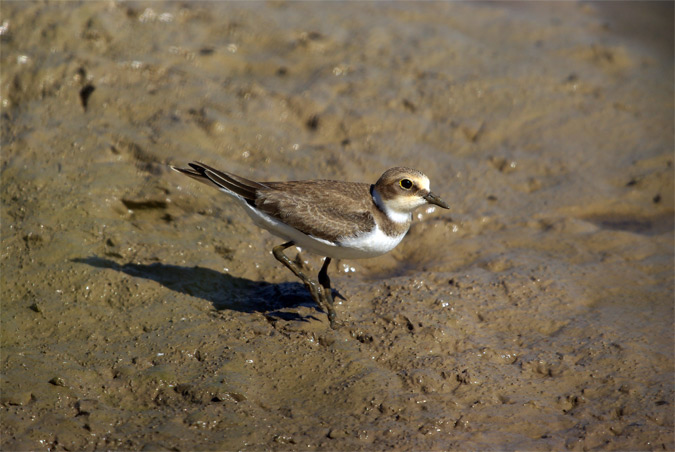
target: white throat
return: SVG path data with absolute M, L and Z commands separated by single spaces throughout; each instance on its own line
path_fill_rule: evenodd
M 391 209 L 386 205 L 378 191 L 374 187 L 372 190 L 372 197 L 375 204 L 384 212 L 388 219 L 396 223 L 408 223 L 411 219 L 411 212 L 402 212 Z

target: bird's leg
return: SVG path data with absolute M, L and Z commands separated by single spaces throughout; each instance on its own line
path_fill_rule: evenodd
M 328 274 L 328 268 L 331 261 L 331 257 L 326 257 L 324 261 L 323 265 L 318 275 L 318 280 L 324 290 L 323 289 L 324 296 L 328 306 L 328 310 L 327 312 L 331 327 L 335 328 L 334 321 L 335 323 L 336 314 L 333 305 L 333 299 L 331 285 L 330 280 Z
M 329 302 L 326 298 L 324 288 L 315 281 L 305 275 L 298 265 L 290 260 L 283 252 L 287 248 L 294 245 L 293 240 L 273 248 L 273 253 L 276 259 L 279 261 L 292 271 L 304 284 L 309 291 L 313 299 L 319 306 L 323 310 L 327 313 L 332 327 L 335 316 L 335 313 L 332 304 L 332 295 Z
M 287 248 L 294 245 L 294 242 L 290 241 L 273 248 L 273 253 L 276 259 L 279 261 L 292 271 L 305 285 L 309 291 L 313 299 L 322 307 L 321 305 L 319 293 L 322 289 L 317 283 L 305 275 L 298 264 L 290 260 L 283 252 Z
M 327 273 L 329 265 L 331 261 L 331 257 L 326 257 L 324 261 L 323 265 L 318 275 L 318 280 L 321 285 L 325 290 L 327 294 L 327 298 L 332 305 L 332 300 L 331 285 L 330 280 Z

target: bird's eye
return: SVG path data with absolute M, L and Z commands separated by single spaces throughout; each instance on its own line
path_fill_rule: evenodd
M 399 183 L 399 184 L 403 189 L 408 190 L 412 188 L 413 187 L 413 183 L 411 180 L 407 179 L 402 179 Z

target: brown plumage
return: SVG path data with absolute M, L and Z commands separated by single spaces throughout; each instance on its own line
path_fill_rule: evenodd
M 375 214 L 383 219 L 387 216 L 377 206 L 373 216 L 373 203 L 370 184 L 325 180 L 274 182 L 255 182 L 234 174 L 221 171 L 199 162 L 189 163 L 191 169 L 178 168 L 174 169 L 208 185 L 229 190 L 244 198 L 251 205 L 290 226 L 306 234 L 334 242 L 370 231 L 375 225 Z M 397 168 L 386 173 L 378 182 L 384 195 L 397 194 L 394 189 L 389 188 L 388 183 L 404 170 L 418 172 L 407 168 Z M 381 222 L 385 227 L 383 232 L 393 236 L 406 231 L 410 224 L 391 224 L 387 222 Z M 345 205 L 351 206 L 348 212 L 343 211 Z
M 349 183 L 325 180 L 315 181 L 283 182 L 264 183 L 269 189 L 261 189 L 257 191 L 256 207 L 271 216 L 306 234 L 336 242 L 371 230 L 375 224 L 373 216 L 370 211 L 372 200 L 369 194 L 370 185 L 363 183 Z M 347 211 L 339 208 L 348 204 L 351 210 Z

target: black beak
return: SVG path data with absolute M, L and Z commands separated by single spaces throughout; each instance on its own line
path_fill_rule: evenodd
M 436 205 L 445 209 L 449 209 L 449 206 L 441 199 L 436 195 L 431 192 L 428 193 L 428 194 L 424 196 L 424 198 L 428 203 Z

